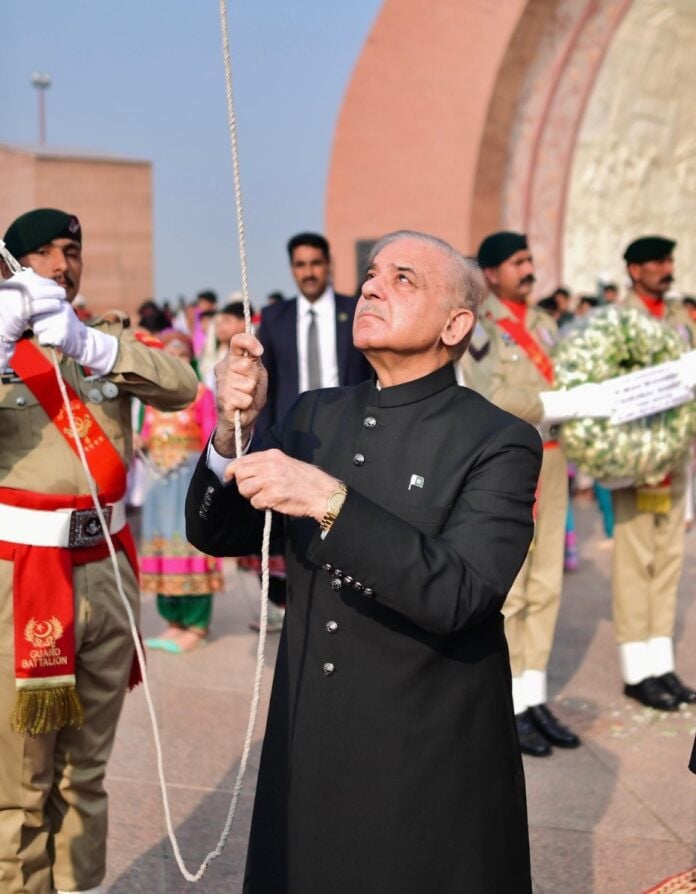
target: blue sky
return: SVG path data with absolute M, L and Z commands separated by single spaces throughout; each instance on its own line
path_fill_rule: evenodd
M 218 6 L 217 0 L 73 0 L 66 4 L 37 0 L 3 0 L 1 14 L 3 45 L 0 55 L 0 142 L 31 145 L 38 139 L 37 100 L 29 79 L 33 71 L 49 72 L 54 82 L 47 95 L 47 146 L 76 148 L 148 159 L 154 163 L 155 275 L 157 297 L 174 299 L 211 286 L 224 296 L 240 283 Z M 252 299 L 261 304 L 269 290 L 293 291 L 284 248 L 288 237 L 301 229 L 323 229 L 325 189 L 333 134 L 342 99 L 359 53 L 382 0 L 354 0 L 344 3 L 315 0 L 243 0 L 228 3 Z

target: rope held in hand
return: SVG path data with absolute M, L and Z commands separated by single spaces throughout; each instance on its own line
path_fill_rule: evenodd
M 126 612 L 142 676 L 143 686 L 155 744 L 158 774 L 168 835 L 181 874 L 189 882 L 200 882 L 213 861 L 221 854 L 228 839 L 236 812 L 251 749 L 258 711 L 265 658 L 268 604 L 270 535 L 272 515 L 270 509 L 265 512 L 262 547 L 262 577 L 259 637 L 256 668 L 249 720 L 230 806 L 224 827 L 216 847 L 207 855 L 195 873 L 190 872 L 184 862 L 173 826 L 165 776 L 160 735 L 151 694 L 144 653 L 133 612 L 124 589 L 116 551 L 89 467 L 60 368 L 57 351 L 52 348 L 52 359 L 56 376 L 68 417 L 71 430 L 86 477 L 89 491 L 104 534 L 113 568 L 118 593 Z M 248 275 L 235 114 L 233 96 L 226 0 L 220 0 L 220 10 L 229 128 L 231 145 L 236 212 L 246 333 L 251 333 L 251 318 L 248 288 Z M 240 412 L 236 411 L 234 422 L 236 455 L 241 456 L 243 447 Z M 0 241 L 0 253 L 15 274 L 22 268 Z

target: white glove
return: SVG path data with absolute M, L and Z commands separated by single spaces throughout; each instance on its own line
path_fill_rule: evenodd
M 36 315 L 56 312 L 66 301 L 66 291 L 53 280 L 41 277 L 28 268 L 12 276 L 0 286 L 0 339 L 7 345 L 13 345 L 29 327 L 31 318 Z M 11 347 L 10 357 L 13 351 Z
M 8 368 L 10 360 L 14 352 L 14 342 L 7 342 L 0 338 L 0 372 L 4 371 Z
M 543 423 L 554 424 L 580 418 L 607 418 L 611 416 L 613 411 L 613 391 L 611 387 L 605 387 L 606 383 L 587 383 L 568 390 L 541 392 L 540 396 L 544 409 Z
M 696 350 L 692 350 L 678 358 L 676 362 L 680 380 L 684 386 L 692 390 L 696 388 Z
M 88 367 L 90 371 L 100 376 L 108 374 L 114 366 L 118 352 L 118 339 L 113 336 L 84 325 L 76 315 L 71 305 L 65 302 L 57 312 L 38 317 L 32 321 L 32 326 L 40 344 L 44 346 L 51 345 L 62 350 L 64 354 L 74 359 L 82 365 Z

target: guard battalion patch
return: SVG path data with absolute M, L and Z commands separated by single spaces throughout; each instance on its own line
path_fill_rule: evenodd
M 44 621 L 38 621 L 32 617 L 27 624 L 25 628 L 25 639 L 37 648 L 44 649 L 55 647 L 57 641 L 62 637 L 64 631 L 63 624 L 54 616 L 49 619 Z

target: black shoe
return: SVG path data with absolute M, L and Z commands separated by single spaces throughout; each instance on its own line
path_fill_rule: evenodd
M 580 744 L 580 739 L 557 719 L 545 703 L 529 707 L 527 713 L 536 728 L 551 744 L 564 748 L 577 748 Z
M 648 707 L 664 711 L 675 711 L 679 709 L 679 702 L 677 698 L 665 689 L 655 677 L 648 677 L 638 684 L 624 684 L 624 694 Z
M 516 714 L 515 717 L 519 742 L 521 753 L 537 757 L 542 757 L 550 755 L 552 750 L 548 742 L 538 733 L 534 724 L 528 710 L 520 714 Z
M 669 672 L 656 677 L 657 681 L 663 688 L 668 693 L 678 700 L 679 703 L 689 704 L 696 702 L 696 691 L 685 685 L 679 677 L 673 672 Z

